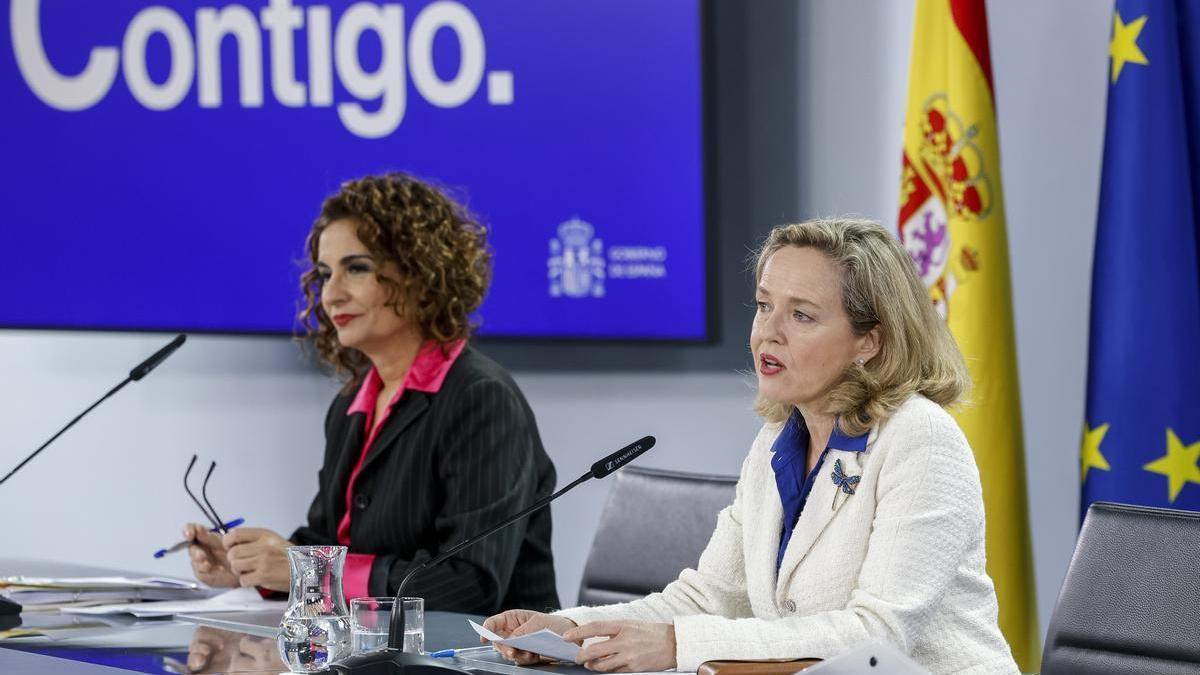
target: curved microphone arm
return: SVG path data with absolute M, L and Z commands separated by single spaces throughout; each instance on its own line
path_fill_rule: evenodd
M 4 483 L 95 408 L 114 395 L 131 382 L 139 381 L 168 357 L 186 341 L 186 334 L 180 334 L 169 343 L 133 369 L 128 376 L 99 399 L 75 417 L 16 466 L 0 479 L 0 486 Z
M 331 670 L 342 675 L 466 675 L 466 671 L 436 659 L 403 651 L 405 624 L 403 605 L 404 592 L 408 584 L 420 571 L 439 564 L 463 549 L 489 536 L 548 504 L 568 491 L 591 478 L 603 478 L 654 446 L 656 441 L 653 436 L 647 436 L 628 445 L 593 464 L 590 470 L 565 487 L 551 495 L 536 502 L 515 515 L 481 533 L 463 541 L 430 560 L 415 564 L 402 579 L 397 590 L 390 620 L 388 646 L 385 650 L 350 657 L 344 661 L 333 664 Z
M 393 606 L 390 623 L 388 649 L 402 650 L 406 620 L 401 606 L 407 584 L 420 571 L 439 564 L 463 549 L 491 535 L 542 508 L 561 495 L 593 477 L 592 471 L 588 471 L 571 483 L 553 494 L 536 502 L 527 508 L 483 533 L 467 539 L 452 547 L 436 557 L 421 563 L 411 569 L 402 580 L 398 588 Z

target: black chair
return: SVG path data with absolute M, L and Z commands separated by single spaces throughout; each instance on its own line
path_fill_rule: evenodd
M 1200 513 L 1095 502 L 1090 507 L 1051 620 L 1041 670 L 1042 675 L 1114 675 L 1118 674 L 1193 675 L 1200 672 Z
M 617 474 L 606 504 L 585 566 L 578 599 L 578 605 L 597 605 L 629 601 L 661 590 L 686 568 L 694 568 L 715 527 L 718 512 L 733 501 L 736 478 L 630 467 Z

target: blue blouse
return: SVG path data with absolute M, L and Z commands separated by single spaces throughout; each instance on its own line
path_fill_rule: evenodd
M 845 451 L 861 452 L 866 449 L 868 434 L 857 436 L 846 436 L 835 425 L 827 444 L 811 472 L 805 473 L 806 460 L 810 437 L 805 421 L 798 410 L 794 410 L 772 448 L 771 466 L 774 472 L 783 510 L 783 524 L 776 564 L 777 571 L 781 565 L 787 546 L 805 506 L 818 474 L 830 449 Z

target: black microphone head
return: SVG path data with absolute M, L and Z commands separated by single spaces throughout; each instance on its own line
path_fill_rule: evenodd
M 186 334 L 179 334 L 173 340 L 130 371 L 129 378 L 134 381 L 138 381 L 144 377 L 181 346 L 186 340 Z
M 650 449 L 656 444 L 656 437 L 648 435 L 628 445 L 593 464 L 591 468 L 592 477 L 598 479 L 605 477 Z

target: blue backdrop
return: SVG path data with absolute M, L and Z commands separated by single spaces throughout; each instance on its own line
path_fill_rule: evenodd
M 175 0 L 108 2 L 9 0 L 0 14 L 0 31 L 9 47 L 0 51 L 0 89 L 4 96 L 2 215 L 10 292 L 0 307 L 0 326 L 287 332 L 294 328 L 303 240 L 323 198 L 345 179 L 398 168 L 451 187 L 490 227 L 496 254 L 494 284 L 481 312 L 483 335 L 497 336 L 704 339 L 706 332 L 700 13 L 697 0 L 523 0 L 388 4 L 273 0 L 212 6 Z

